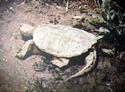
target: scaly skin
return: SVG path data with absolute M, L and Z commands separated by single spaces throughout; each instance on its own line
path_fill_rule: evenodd
M 96 59 L 97 55 L 96 54 L 96 50 L 92 51 L 94 52 L 90 52 L 90 54 L 86 57 L 85 62 L 86 62 L 86 66 L 81 69 L 80 71 L 66 79 L 65 82 L 73 78 L 74 78 L 84 75 L 84 74 L 89 72 L 94 66 L 96 63 Z

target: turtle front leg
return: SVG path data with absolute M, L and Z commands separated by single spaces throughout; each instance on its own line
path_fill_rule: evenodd
M 18 57 L 20 59 L 24 59 L 30 55 L 32 54 L 33 48 L 35 44 L 34 44 L 33 40 L 29 40 L 27 41 L 26 41 L 22 48 L 20 48 L 22 49 L 18 51 L 16 55 L 16 57 Z
M 65 82 L 73 78 L 78 77 L 84 75 L 84 74 L 89 72 L 93 67 L 96 63 L 97 59 L 97 55 L 96 50 L 93 51 L 89 53 L 89 54 L 85 59 L 86 64 L 85 67 L 83 67 L 80 71 L 66 79 Z
M 59 67 L 60 68 L 65 66 L 68 65 L 69 61 L 69 59 L 65 58 L 53 57 L 55 58 L 51 61 L 53 65 L 55 65 Z

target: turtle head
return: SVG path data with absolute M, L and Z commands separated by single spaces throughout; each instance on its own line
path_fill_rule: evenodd
M 35 28 L 35 27 L 32 26 L 27 24 L 21 24 L 20 27 L 20 32 L 23 40 L 27 41 L 28 40 L 33 38 L 33 32 Z

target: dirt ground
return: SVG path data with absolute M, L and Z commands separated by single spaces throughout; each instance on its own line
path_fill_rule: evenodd
M 77 91 L 94 92 L 99 92 L 97 91 L 106 92 L 111 92 L 112 90 L 110 76 L 113 72 L 111 71 L 115 71 L 115 68 L 111 67 L 109 60 L 107 57 L 100 58 L 100 61 L 97 68 L 94 71 L 87 75 L 68 82 L 64 84 L 60 85 L 59 84 L 62 79 L 60 78 L 64 78 L 71 75 L 75 72 L 76 72 L 84 66 L 84 62 L 83 65 L 79 64 L 61 69 L 57 67 L 52 65 L 48 62 L 44 63 L 41 63 L 43 61 L 45 61 L 43 56 L 37 55 L 33 55 L 24 60 L 20 60 L 17 58 L 15 56 L 17 52 L 22 46 L 24 42 L 21 37 L 19 30 L 19 27 L 21 23 L 26 23 L 32 25 L 36 27 L 40 24 L 47 24 L 51 23 L 56 24 L 60 24 L 73 26 L 74 22 L 73 17 L 78 15 L 79 16 L 83 15 L 86 13 L 82 13 L 73 7 L 66 12 L 65 7 L 66 6 L 59 6 L 56 4 L 48 4 L 48 3 L 40 5 L 36 3 L 34 6 L 34 4 L 19 2 L 13 2 L 15 3 L 11 3 L 7 8 L 6 5 L 2 5 L 2 7 L 0 10 L 0 63 L 0 92 L 15 91 L 21 91 L 38 92 L 59 91 L 72 91 L 79 92 Z M 39 71 L 35 71 L 34 67 L 35 63 L 40 63 L 43 68 Z M 49 60 L 47 57 L 46 61 Z M 38 90 L 36 91 L 33 90 Z

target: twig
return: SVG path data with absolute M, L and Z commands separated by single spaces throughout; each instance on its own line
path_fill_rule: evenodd
M 101 8 L 99 1 L 100 0 L 94 0 L 94 3 L 98 6 L 96 7 Z
M 88 8 L 89 5 L 87 0 L 86 0 L 85 1 L 87 5 Z
M 67 0 L 66 4 L 66 8 L 65 9 L 67 13 L 69 5 L 69 0 Z

